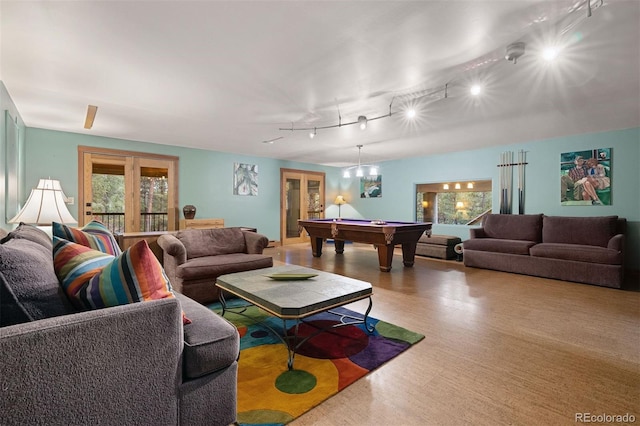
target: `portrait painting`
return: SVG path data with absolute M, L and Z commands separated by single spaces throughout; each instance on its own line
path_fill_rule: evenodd
M 240 163 L 234 163 L 233 186 L 233 195 L 258 196 L 258 166 L 256 165 Z
M 612 148 L 596 148 L 587 150 L 562 153 L 560 160 L 560 185 L 561 189 L 560 200 L 562 206 L 592 206 L 611 205 L 612 199 L 611 189 L 612 175 Z

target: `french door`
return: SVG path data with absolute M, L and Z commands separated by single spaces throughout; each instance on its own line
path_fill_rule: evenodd
M 309 241 L 308 236 L 298 226 L 298 219 L 315 219 L 324 217 L 325 201 L 324 191 L 325 173 L 286 169 L 281 169 L 281 241 L 283 245 Z
M 79 210 L 78 219 L 80 227 L 94 219 L 102 221 L 113 233 L 163 231 L 177 229 L 177 177 L 178 157 L 78 146 L 79 170 Z

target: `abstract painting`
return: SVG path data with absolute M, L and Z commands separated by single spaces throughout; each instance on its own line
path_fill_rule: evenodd
M 258 166 L 256 165 L 240 163 L 234 163 L 233 188 L 233 194 L 237 195 L 258 196 Z
M 360 182 L 360 188 L 361 198 L 378 198 L 382 197 L 381 174 L 376 176 L 366 177 L 361 177 Z

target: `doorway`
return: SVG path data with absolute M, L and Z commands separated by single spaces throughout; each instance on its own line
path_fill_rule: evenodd
M 178 157 L 78 146 L 79 167 L 78 190 L 79 205 L 78 226 L 82 226 L 94 219 L 100 220 L 115 234 L 138 232 L 169 231 L 177 229 L 177 179 Z
M 315 219 L 324 218 L 324 207 L 325 197 L 324 193 L 325 181 L 325 174 L 320 172 L 313 172 L 289 169 L 281 169 L 281 207 L 280 211 L 281 221 L 281 245 L 309 242 L 309 238 L 298 226 L 298 219 Z

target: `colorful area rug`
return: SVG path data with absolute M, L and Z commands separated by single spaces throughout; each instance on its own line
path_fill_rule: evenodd
M 368 317 L 368 325 L 375 324 L 375 331 L 369 334 L 362 324 L 345 326 L 321 332 L 304 343 L 296 352 L 293 371 L 287 368 L 288 351 L 284 343 L 267 328 L 265 324 L 282 335 L 284 322 L 253 306 L 248 306 L 241 316 L 227 310 L 224 317 L 236 325 L 241 335 L 238 377 L 238 411 L 237 420 L 240 425 L 284 425 L 298 417 L 423 339 L 422 335 L 374 318 Z M 324 328 L 339 322 L 339 317 L 326 312 L 306 318 L 299 328 L 299 338 L 315 333 L 318 327 Z M 345 314 L 362 315 L 344 308 L 333 309 Z M 232 307 L 245 304 L 240 300 L 231 300 Z M 209 307 L 220 314 L 220 304 L 214 304 Z M 292 335 L 293 321 L 287 321 L 286 327 Z

